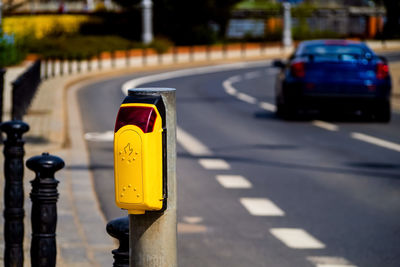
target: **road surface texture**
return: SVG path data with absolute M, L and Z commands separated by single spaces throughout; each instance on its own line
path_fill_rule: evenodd
M 390 124 L 377 123 L 358 116 L 351 117 L 340 115 L 327 118 L 319 117 L 287 121 L 277 118 L 274 113 L 274 86 L 276 71 L 268 61 L 261 64 L 211 73 L 195 74 L 146 83 L 140 87 L 171 87 L 177 89 L 178 147 L 177 175 L 178 179 L 178 246 L 179 266 L 186 267 L 239 266 L 306 267 L 316 266 L 357 267 L 400 266 L 400 114 L 394 112 Z M 79 98 L 96 190 L 105 216 L 108 220 L 127 214 L 115 206 L 114 201 L 112 132 L 119 106 L 124 97 L 121 88 L 126 81 L 154 73 L 140 73 L 91 84 L 79 91 Z

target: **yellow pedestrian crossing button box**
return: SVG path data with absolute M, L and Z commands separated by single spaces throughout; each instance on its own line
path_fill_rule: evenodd
M 128 211 L 129 214 L 143 214 L 147 211 L 161 211 L 165 210 L 167 193 L 166 186 L 166 178 L 165 163 L 166 159 L 165 124 L 165 108 L 161 96 L 127 96 L 121 105 L 116 120 L 114 138 L 114 155 L 115 197 L 117 206 Z

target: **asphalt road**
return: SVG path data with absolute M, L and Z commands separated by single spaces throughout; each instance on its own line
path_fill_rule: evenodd
M 273 111 L 274 97 L 273 89 L 276 70 L 266 66 L 170 79 L 143 85 L 147 87 L 177 87 L 177 110 L 179 127 L 211 151 L 209 155 L 199 156 L 193 153 L 194 144 L 181 141 L 178 145 L 178 239 L 179 265 L 183 267 L 224 266 L 327 266 L 386 266 L 400 266 L 400 134 L 400 114 L 394 113 L 390 124 L 375 123 L 358 117 L 343 117 L 308 119 L 293 121 L 284 121 L 276 118 Z M 119 106 L 124 97 L 120 89 L 124 82 L 142 74 L 135 74 L 101 82 L 87 86 L 78 94 L 86 133 L 105 133 L 112 131 Z M 126 214 L 115 206 L 113 187 L 113 152 L 112 143 L 106 140 L 88 141 L 91 165 L 101 207 L 108 220 Z

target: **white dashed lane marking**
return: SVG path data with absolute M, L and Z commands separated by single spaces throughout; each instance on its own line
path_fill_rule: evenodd
M 276 106 L 267 102 L 260 102 L 259 106 L 263 109 L 271 112 L 275 112 L 276 110 Z
M 246 208 L 251 215 L 258 216 L 284 216 L 284 211 L 282 210 L 277 206 L 270 200 L 265 198 L 240 198 L 240 201 L 242 205 Z
M 253 186 L 252 185 L 247 179 L 242 176 L 238 175 L 217 175 L 216 178 L 217 180 L 223 187 L 228 188 L 237 189 L 246 188 L 250 188 Z
M 244 102 L 251 104 L 258 104 L 260 108 L 261 108 L 270 112 L 276 112 L 276 106 L 270 103 L 266 102 L 260 102 L 254 97 L 240 92 L 235 89 L 232 84 L 243 80 L 240 76 L 232 76 L 223 82 L 223 86 L 226 92 L 231 95 Z M 399 152 L 400 152 L 400 144 L 395 143 L 378 138 L 370 136 L 360 133 L 351 133 L 351 137 L 355 139 L 379 146 Z M 312 121 L 312 125 L 330 131 L 339 131 L 339 126 L 334 124 L 323 121 L 317 120 Z M 246 79 L 249 79 L 255 75 L 251 72 L 244 75 Z M 269 70 L 266 70 L 266 73 L 269 73 Z
M 311 257 L 307 257 L 307 260 L 314 264 L 317 267 L 357 267 L 349 262 L 349 261 L 341 257 L 336 257 L 316 256 L 309 256 Z
M 238 93 L 237 96 L 238 99 L 250 104 L 255 104 L 257 103 L 257 99 L 249 95 L 242 93 Z
M 102 133 L 100 132 L 90 132 L 85 134 L 84 137 L 87 141 L 104 142 L 112 142 L 114 139 L 114 132 L 112 131 L 107 131 Z
M 208 148 L 198 140 L 179 127 L 177 127 L 177 142 L 190 154 L 194 156 L 208 156 L 212 155 L 212 151 Z
M 186 223 L 193 224 L 197 224 L 203 222 L 203 218 L 202 217 L 192 216 L 185 216 L 184 218 L 183 216 L 183 221 Z
M 400 146 L 399 144 L 388 141 L 382 139 L 367 135 L 360 133 L 355 132 L 351 133 L 352 138 L 366 142 L 372 144 L 382 147 L 399 152 L 400 152 Z
M 271 228 L 270 231 L 272 235 L 273 235 L 287 246 L 294 249 L 322 249 L 326 246 L 321 242 L 302 229 L 292 228 Z
M 204 168 L 210 170 L 228 170 L 230 169 L 230 165 L 225 161 L 221 159 L 199 159 L 199 164 Z
M 315 121 L 312 121 L 312 124 L 317 127 L 322 128 L 326 130 L 333 131 L 338 131 L 339 129 L 339 127 L 337 125 L 322 121 L 317 120 L 313 120 Z

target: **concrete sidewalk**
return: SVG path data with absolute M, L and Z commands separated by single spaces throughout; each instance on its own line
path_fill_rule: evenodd
M 120 75 L 141 71 L 162 70 L 171 70 L 171 68 L 184 68 L 232 62 L 233 61 L 224 61 L 202 62 L 196 63 L 181 63 L 172 67 L 171 65 L 126 68 L 117 70 L 104 70 L 93 73 L 79 74 L 63 77 L 58 77 L 43 81 L 24 120 L 30 125 L 31 129 L 24 137 L 26 141 L 25 149 L 26 153 L 25 160 L 32 156 L 47 152 L 59 156 L 65 160 L 66 167 L 55 175 L 60 182 L 59 187 L 60 196 L 58 204 L 57 245 L 58 256 L 57 266 L 112 266 L 113 260 L 111 250 L 117 247 L 117 243 L 106 234 L 106 221 L 100 209 L 94 188 L 90 169 L 86 144 L 83 138 L 82 123 L 76 96 L 77 91 L 86 84 Z M 31 231 L 30 217 L 31 203 L 29 199 L 30 186 L 29 181 L 33 179 L 34 175 L 30 170 L 25 169 L 25 242 L 25 266 L 30 266 L 29 252 Z M 9 68 L 6 83 L 10 83 L 26 66 Z M 399 82 L 398 87 L 400 91 L 400 65 L 393 67 L 393 79 Z M 0 265 L 3 259 L 4 242 L 0 242 Z M 269 59 L 282 57 L 281 53 L 257 59 Z M 0 236 L 3 236 L 3 217 L 0 215 Z M 0 179 L 0 190 L 4 189 L 4 179 Z M 400 110 L 400 98 L 395 98 L 396 105 Z M 3 198 L 0 198 L 0 207 L 3 207 Z M 1 162 L 0 171 L 3 174 L 3 167 Z M 0 160 L 3 163 L 3 157 L 1 153 Z M 6 113 L 4 119 L 9 119 Z

